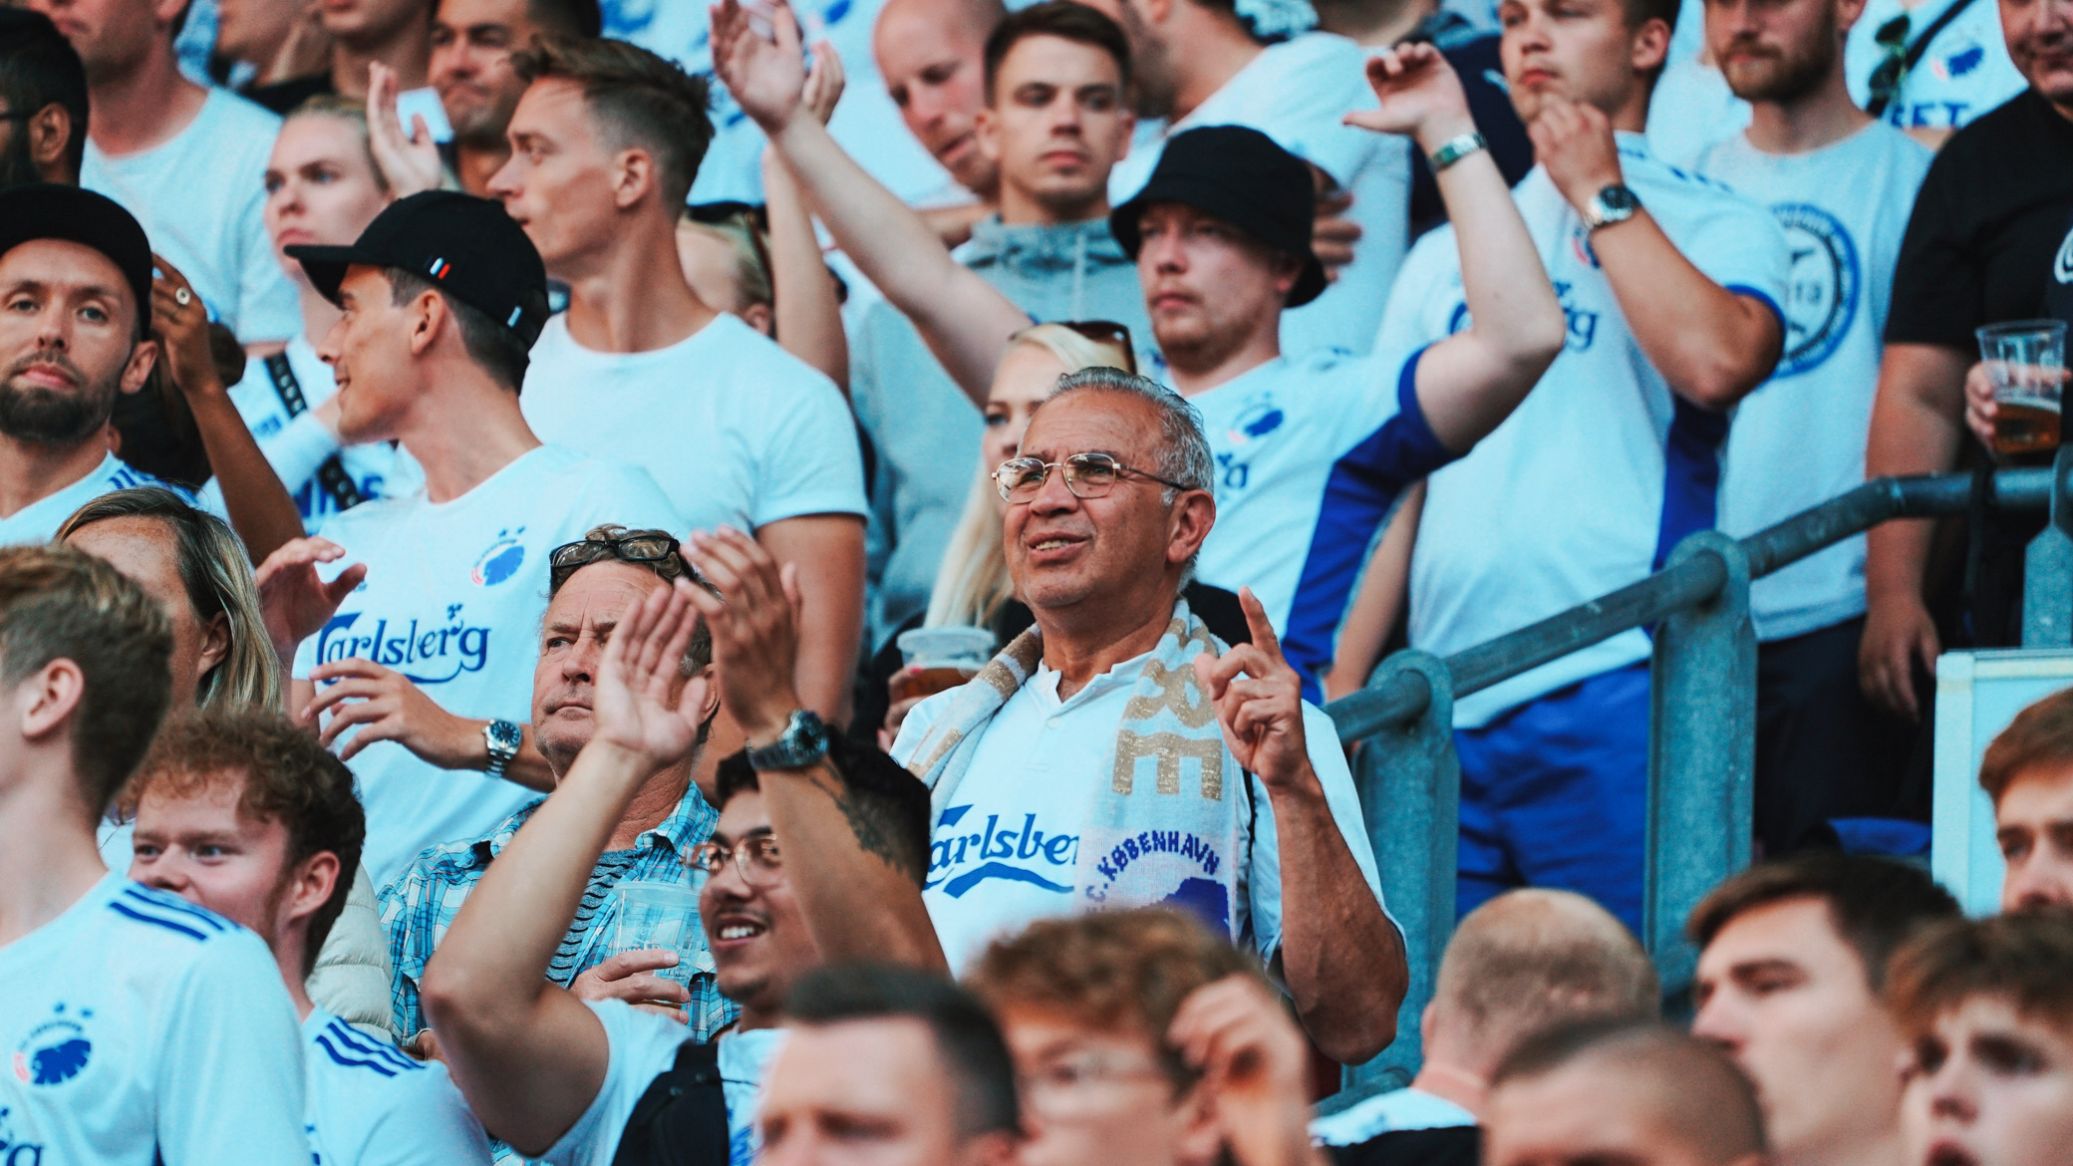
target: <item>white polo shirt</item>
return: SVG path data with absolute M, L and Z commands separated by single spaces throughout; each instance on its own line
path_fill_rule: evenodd
M 485 1132 L 440 1062 L 418 1060 L 318 1009 L 305 1018 L 301 1028 L 307 1084 L 309 1133 L 316 1166 L 440 1166 L 490 1162 L 490 1147 Z
M 1566 347 L 1518 409 L 1463 459 L 1431 475 L 1410 574 L 1410 644 L 1443 656 L 1476 645 L 1643 578 L 1659 566 L 1683 535 L 1714 526 L 1727 417 L 1695 408 L 1676 396 L 1640 348 L 1587 241 L 1587 228 L 1542 168 L 1533 170 L 1513 194 L 1567 317 Z M 1659 225 L 1700 270 L 1722 286 L 1776 306 L 1786 295 L 1788 252 L 1782 233 L 1767 211 L 1716 183 L 1656 161 L 1636 134 L 1620 133 L 1619 151 L 1626 182 Z M 1383 344 L 1428 342 L 1464 327 L 1468 317 L 1451 226 L 1422 238 L 1408 260 L 1383 328 Z M 1456 702 L 1457 726 L 1479 726 L 1505 710 L 1590 676 L 1647 658 L 1649 639 L 1635 629 Z

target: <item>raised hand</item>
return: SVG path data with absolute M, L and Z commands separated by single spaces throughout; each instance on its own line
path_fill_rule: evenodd
M 350 565 L 328 584 L 317 575 L 316 564 L 341 560 L 347 554 L 341 546 L 321 538 L 307 537 L 289 541 L 273 552 L 258 568 L 255 579 L 264 624 L 277 651 L 287 657 L 303 639 L 318 632 L 352 591 L 366 578 L 367 568 L 362 564 Z
M 1581 212 L 1603 188 L 1623 182 L 1616 141 L 1609 119 L 1598 108 L 1549 94 L 1543 101 L 1538 114 L 1528 127 L 1536 158 L 1544 165 L 1551 180 L 1571 205 Z
M 771 19 L 773 40 L 760 35 L 740 0 L 726 0 L 710 8 L 713 68 L 736 102 L 768 135 L 777 133 L 802 109 L 806 78 L 800 30 L 789 5 L 779 0 L 773 6 Z
M 1232 647 L 1220 657 L 1198 656 L 1194 662 L 1197 677 L 1215 706 L 1227 746 L 1241 766 L 1257 775 L 1273 790 L 1316 778 L 1310 767 L 1302 711 L 1300 678 L 1282 654 L 1276 635 L 1258 597 L 1247 587 L 1239 595 L 1253 642 Z
M 1379 109 L 1355 111 L 1344 116 L 1345 124 L 1380 132 L 1417 136 L 1428 149 L 1475 128 L 1465 94 L 1453 67 L 1432 44 L 1410 44 L 1382 50 L 1366 62 L 1366 76 L 1380 103 Z
M 379 62 L 369 64 L 369 85 L 366 107 L 370 153 L 395 198 L 440 188 L 444 172 L 436 144 L 422 116 L 413 114 L 411 131 L 405 135 L 396 104 L 398 86 L 394 71 Z
M 840 57 L 831 42 L 823 40 L 812 45 L 812 62 L 805 81 L 802 101 L 807 110 L 823 125 L 829 124 L 846 86 L 846 77 Z
M 724 705 L 751 742 L 766 743 L 784 731 L 792 712 L 804 707 L 793 680 L 797 663 L 800 606 L 796 566 L 780 564 L 759 544 L 742 532 L 723 526 L 712 533 L 694 533 L 686 550 L 692 562 L 726 599 L 694 588 L 691 597 L 710 631 Z
M 1262 983 L 1249 976 L 1234 975 L 1196 989 L 1182 1002 L 1168 1031 L 1168 1039 L 1187 1064 L 1199 1071 L 1232 1158 L 1241 1166 L 1289 1166 L 1322 1160 L 1307 1139 L 1308 1098 L 1307 1051 L 1304 1039 L 1279 1002 Z
M 185 276 L 164 257 L 152 254 L 157 273 L 153 281 L 150 306 L 152 329 L 163 350 L 164 371 L 184 397 L 225 391 L 211 349 L 209 325 L 205 304 Z
M 684 680 L 681 667 L 699 619 L 689 599 L 696 590 L 687 580 L 678 579 L 669 588 L 652 591 L 622 622 L 606 643 L 598 667 L 593 698 L 594 735 L 591 742 L 642 757 L 652 769 L 674 764 L 690 753 L 704 719 L 708 682 L 703 676 Z

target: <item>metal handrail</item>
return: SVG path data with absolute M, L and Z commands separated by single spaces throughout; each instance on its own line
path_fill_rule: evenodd
M 1649 804 L 1650 841 L 1643 938 L 1673 994 L 1688 984 L 1695 955 L 1681 937 L 1682 921 L 1706 889 L 1749 861 L 1755 702 L 1755 637 L 1748 615 L 1748 583 L 1888 520 L 1960 514 L 1977 504 L 2004 512 L 2050 508 L 2052 520 L 2027 551 L 2024 646 L 2073 647 L 2073 447 L 2065 447 L 2051 467 L 2002 469 L 1979 477 L 1963 474 L 1876 479 L 1742 540 L 1704 531 L 1681 542 L 1666 565 L 1647 578 L 1442 660 L 1419 651 L 1400 652 L 1383 661 L 1366 687 L 1326 706 L 1342 742 L 1366 741 L 1358 764 L 1362 799 L 1392 910 L 1404 928 L 1411 959 L 1411 989 L 1400 1014 L 1397 1042 L 1377 1060 L 1351 1072 L 1356 1084 L 1407 1080 L 1419 1060 L 1418 1026 L 1453 919 L 1460 776 L 1451 738 L 1454 697 L 1480 691 L 1629 630 L 1654 625 Z

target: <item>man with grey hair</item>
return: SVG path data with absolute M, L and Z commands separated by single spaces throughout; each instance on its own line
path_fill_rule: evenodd
M 679 884 L 688 892 L 694 878 L 685 856 L 710 837 L 719 814 L 690 780 L 718 705 L 717 690 L 709 687 L 698 741 L 685 756 L 649 775 L 624 811 L 593 867 L 578 908 L 546 967 L 546 978 L 589 1000 L 618 999 L 684 1018 L 694 1039 L 707 1040 L 735 1016 L 735 1007 L 719 993 L 711 953 L 696 922 L 681 931 L 686 947 L 608 954 L 620 906 L 613 889 L 627 882 Z M 557 787 L 596 730 L 592 706 L 598 664 L 608 637 L 649 595 L 682 579 L 718 594 L 687 562 L 675 538 L 666 531 L 605 525 L 592 528 L 582 539 L 556 547 L 548 557 L 548 608 L 542 621 L 532 689 L 531 726 Z M 436 945 L 492 863 L 545 802 L 544 798 L 529 802 L 485 835 L 426 848 L 381 895 L 382 923 L 390 938 L 396 1030 L 415 1040 L 426 1026 L 419 988 Z M 687 678 L 707 673 L 714 657 L 711 634 L 701 625 L 689 642 L 679 670 Z
M 1417 1161 L 1430 1166 L 1476 1166 L 1489 1080 L 1508 1053 L 1539 1031 L 1586 1019 L 1648 1021 L 1660 1017 L 1659 981 L 1647 954 L 1632 933 L 1606 910 L 1581 895 L 1559 890 L 1523 889 L 1505 893 L 1477 908 L 1460 922 L 1442 957 L 1433 999 L 1420 1018 L 1424 1060 L 1410 1086 L 1377 1095 L 1312 1123 L 1313 1137 L 1338 1149 L 1339 1161 L 1372 1166 Z
M 1191 562 L 1216 521 L 1208 446 L 1194 406 L 1150 381 L 1107 369 L 1070 374 L 1031 419 L 1018 456 L 995 474 L 1005 506 L 1003 550 L 1015 590 L 1037 623 L 966 684 L 930 698 L 909 713 L 892 754 L 931 786 L 934 820 L 925 902 L 953 970 L 965 967 L 990 940 L 1036 920 L 1089 908 L 1171 903 L 1258 951 L 1279 973 L 1303 1023 L 1321 1049 L 1343 1062 L 1365 1058 L 1388 1044 L 1407 979 L 1402 938 L 1385 912 L 1355 790 L 1328 719 L 1305 701 L 1261 602 L 1248 589 L 1241 597 L 1253 643 L 1225 650 L 1178 595 Z

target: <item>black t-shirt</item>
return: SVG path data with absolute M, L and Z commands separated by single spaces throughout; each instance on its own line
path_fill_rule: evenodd
M 2028 89 L 1959 131 L 1938 153 L 1918 194 L 1897 265 L 1885 338 L 1888 343 L 1933 344 L 1977 353 L 1974 329 L 1984 324 L 2033 317 L 2073 208 L 2073 123 L 2032 90 Z
M 284 117 L 310 98 L 321 95 L 329 95 L 335 92 L 329 71 L 319 74 L 254 86 L 245 91 L 244 96 L 265 108 Z
M 2053 257 L 2047 280 L 2044 311 L 2047 316 L 2067 323 L 2069 328 L 2073 330 L 2073 217 L 2069 217 L 2066 231 Z M 2073 167 L 2073 159 L 2068 159 L 2066 164 Z
M 1331 1159 L 1339 1166 L 1478 1166 L 1480 1155 L 1480 1129 L 1472 1126 L 1387 1131 L 1368 1141 L 1349 1146 L 1328 1148 Z

